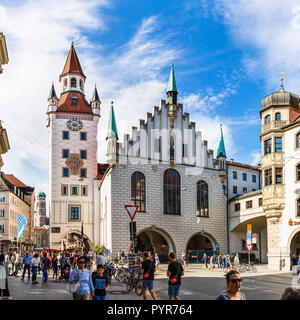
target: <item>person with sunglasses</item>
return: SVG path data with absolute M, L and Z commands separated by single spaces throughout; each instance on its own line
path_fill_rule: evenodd
M 242 283 L 242 279 L 239 272 L 235 270 L 230 270 L 226 275 L 226 280 L 227 286 L 226 290 L 219 294 L 219 296 L 215 299 L 218 300 L 246 300 L 246 299 L 245 295 L 241 292 L 240 291 Z
M 75 283 L 79 281 L 80 285 L 76 293 L 73 293 L 73 300 L 90 300 L 90 296 L 94 297 L 94 288 L 93 284 L 90 269 L 89 271 L 86 267 L 85 269 L 86 263 L 86 261 L 84 256 L 78 258 L 77 262 L 78 268 L 74 269 L 69 280 L 69 283 Z

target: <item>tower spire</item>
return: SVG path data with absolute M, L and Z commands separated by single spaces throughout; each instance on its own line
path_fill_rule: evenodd
M 117 141 L 118 139 L 117 127 L 116 124 L 114 111 L 113 102 L 112 100 L 111 104 L 109 120 L 108 129 L 107 137 L 106 139 L 113 137 L 116 137 Z
M 226 158 L 225 146 L 224 141 L 222 127 L 222 123 L 220 126 L 221 134 L 221 136 L 219 144 L 218 153 L 217 157 L 218 157 L 222 156 Z
M 94 90 L 94 91 L 92 99 L 92 102 L 100 102 L 100 99 L 97 91 L 96 84 Z
M 168 115 L 170 119 L 170 124 L 171 128 L 174 128 L 174 124 L 175 120 L 177 117 L 177 97 L 178 93 L 176 85 L 174 69 L 174 65 L 172 63 L 171 67 L 168 86 L 167 93 L 167 95 L 169 107 Z
M 48 100 L 53 99 L 57 99 L 57 97 L 54 86 L 54 84 L 52 81 L 52 86 L 51 87 L 49 96 Z

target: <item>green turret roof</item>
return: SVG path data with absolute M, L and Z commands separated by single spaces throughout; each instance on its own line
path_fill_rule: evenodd
M 96 86 L 95 85 L 94 94 L 93 92 L 92 102 L 100 102 L 100 100 L 97 90 Z
M 174 92 L 178 92 L 177 90 L 174 71 L 174 66 L 172 63 L 171 67 L 168 86 L 167 92 L 174 91 Z
M 111 102 L 111 106 L 109 119 L 108 130 L 107 138 L 111 137 L 116 136 L 117 140 L 118 138 L 117 128 L 116 124 L 114 110 L 113 106 L 113 102 Z
M 226 157 L 225 147 L 224 140 L 223 136 L 222 125 L 220 126 L 221 132 L 221 137 L 218 150 L 218 154 L 217 157 L 222 156 Z
M 43 192 L 39 192 L 38 197 L 46 197 L 46 194 Z

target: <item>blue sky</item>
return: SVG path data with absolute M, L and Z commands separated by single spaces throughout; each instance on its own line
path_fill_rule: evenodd
M 4 157 L 3 171 L 14 174 L 28 185 L 36 186 L 37 191 L 49 192 L 49 146 L 46 119 L 47 100 L 52 80 L 55 84 L 56 92 L 60 92 L 58 78 L 63 68 L 72 39 L 86 76 L 86 93 L 89 100 L 96 82 L 102 105 L 102 116 L 99 123 L 99 145 L 98 158 L 99 162 L 105 161 L 105 139 L 110 101 L 114 101 L 117 124 L 121 143 L 125 133 L 131 133 L 130 126 L 138 124 L 138 119 L 143 119 L 161 99 L 165 99 L 170 64 L 174 63 L 177 86 L 179 93 L 179 102 L 183 103 L 185 112 L 189 112 L 191 121 L 196 121 L 196 130 L 201 130 L 210 148 L 216 152 L 220 135 L 219 126 L 222 122 L 228 159 L 250 164 L 258 164 L 260 153 L 260 120 L 259 116 L 260 100 L 266 95 L 280 88 L 280 71 L 286 71 L 285 88 L 299 94 L 300 82 L 298 74 L 300 70 L 299 53 L 300 9 L 297 1 L 288 0 L 283 3 L 274 0 L 230 1 L 186 1 L 176 2 L 152 0 L 145 1 L 97 0 L 84 1 L 80 0 L 44 0 L 8 1 L 0 0 L 0 29 L 6 36 L 10 61 L 0 78 L 1 119 L 8 132 L 11 149 Z

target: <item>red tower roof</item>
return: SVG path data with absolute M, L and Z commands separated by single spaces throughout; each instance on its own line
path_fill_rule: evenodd
M 62 77 L 68 74 L 71 74 L 80 75 L 86 79 L 86 77 L 83 73 L 79 60 L 74 47 L 72 43 L 66 62 L 62 73 L 60 76 L 60 81 Z

